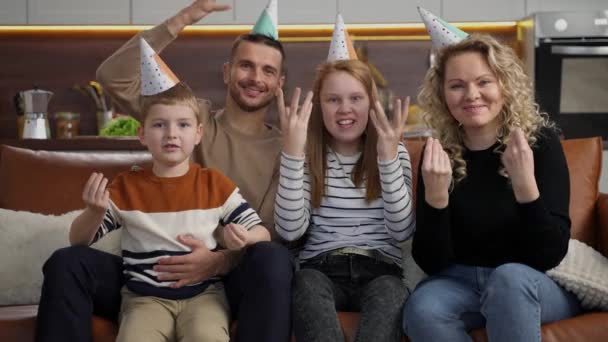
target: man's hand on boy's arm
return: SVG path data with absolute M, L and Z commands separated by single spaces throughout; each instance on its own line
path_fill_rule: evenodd
M 69 240 L 72 245 L 89 245 L 102 222 L 110 203 L 109 192 L 106 188 L 109 180 L 101 173 L 94 173 L 93 172 L 89 178 L 83 189 L 82 198 L 86 206 L 85 210 L 72 222 L 69 234 Z
M 221 11 L 225 11 L 231 9 L 231 6 L 227 5 L 217 4 L 215 0 L 197 0 L 188 6 L 182 9 L 179 13 L 172 17 L 167 22 L 167 26 L 170 32 L 174 35 L 176 35 L 180 32 L 187 26 L 194 24 L 212 12 Z
M 158 265 L 153 266 L 155 271 L 162 273 L 158 276 L 159 280 L 168 281 L 172 280 L 176 282 L 170 286 L 174 288 L 179 288 L 184 286 L 201 282 L 215 276 L 227 274 L 238 262 L 239 257 L 239 253 L 223 250 L 215 252 L 211 251 L 205 246 L 203 242 L 190 236 L 183 236 L 181 235 L 177 237 L 180 242 L 191 248 L 192 252 L 185 255 L 168 257 L 159 260 Z

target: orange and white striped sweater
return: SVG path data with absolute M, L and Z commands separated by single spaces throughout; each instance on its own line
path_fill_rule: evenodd
M 141 295 L 177 299 L 189 298 L 202 292 L 211 283 L 220 279 L 213 278 L 201 283 L 176 289 L 169 288 L 172 281 L 160 281 L 152 267 L 162 258 L 190 253 L 190 248 L 176 241 L 178 235 L 189 234 L 202 241 L 211 251 L 218 246 L 213 234 L 218 225 L 233 223 L 240 224 L 249 229 L 262 222 L 257 214 L 242 197 L 236 185 L 219 171 L 191 164 L 187 174 L 172 178 L 163 178 L 155 176 L 151 170 L 135 170 L 122 173 L 113 180 L 109 187 L 111 203 L 93 241 L 97 240 L 112 230 L 123 228 L 122 237 L 122 253 L 127 286 L 131 291 Z

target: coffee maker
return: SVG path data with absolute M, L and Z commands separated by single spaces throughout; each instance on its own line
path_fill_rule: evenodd
M 47 112 L 48 104 L 53 94 L 52 92 L 36 88 L 33 89 L 19 92 L 17 96 L 19 104 L 24 114 L 23 139 L 45 139 L 50 138 L 50 131 Z

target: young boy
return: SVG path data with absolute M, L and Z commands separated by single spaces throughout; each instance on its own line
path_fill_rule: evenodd
M 229 341 L 229 307 L 219 278 L 213 278 L 191 286 L 177 287 L 173 281 L 160 281 L 154 267 L 158 260 L 167 256 L 188 254 L 190 250 L 174 237 L 189 234 L 200 240 L 211 250 L 217 248 L 217 240 L 227 248 L 237 250 L 263 240 L 271 240 L 268 231 L 260 224 L 260 218 L 241 196 L 237 187 L 225 176 L 216 170 L 203 168 L 190 162 L 191 153 L 202 137 L 201 110 L 196 98 L 188 87 L 179 81 L 147 44 L 142 39 L 142 126 L 139 131 L 139 139 L 152 155 L 153 165 L 149 170 L 134 170 L 118 175 L 106 189 L 108 181 L 102 174 L 93 173 L 84 187 L 82 196 L 87 208 L 73 221 L 70 232 L 71 244 L 89 244 L 114 229 L 123 228 L 122 239 L 123 260 L 126 284 L 122 291 L 122 300 L 118 341 Z

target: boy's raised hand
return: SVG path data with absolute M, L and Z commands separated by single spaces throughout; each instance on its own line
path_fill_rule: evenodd
M 97 213 L 104 213 L 109 207 L 110 202 L 109 198 L 110 196 L 109 192 L 106 188 L 109 180 L 101 173 L 93 172 L 84 186 L 82 198 L 88 210 Z
M 452 169 L 448 154 L 444 150 L 439 140 L 429 137 L 424 148 L 424 159 L 422 163 L 422 175 L 425 187 L 425 201 L 431 206 L 438 209 L 447 207 L 449 200 L 449 189 L 452 179 Z
M 231 250 L 239 250 L 249 245 L 249 240 L 248 231 L 242 225 L 238 224 L 230 223 L 224 227 L 223 232 L 223 238 L 226 245 L 225 247 Z
M 396 99 L 394 109 L 395 107 L 394 115 L 390 123 L 380 102 L 376 101 L 374 105 L 374 108 L 370 109 L 370 117 L 376 129 L 378 136 L 377 150 L 379 159 L 383 161 L 393 160 L 397 155 L 397 147 L 402 138 L 404 132 L 409 110 L 410 99 L 408 95 L 403 102 L 401 99 Z
M 289 108 L 285 106 L 283 90 L 279 88 L 277 91 L 277 101 L 280 124 L 283 135 L 284 145 L 283 150 L 286 154 L 299 157 L 304 155 L 306 142 L 308 124 L 312 109 L 313 92 L 309 90 L 301 106 L 299 104 L 301 94 L 301 90 L 299 87 L 294 90 Z

